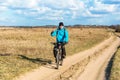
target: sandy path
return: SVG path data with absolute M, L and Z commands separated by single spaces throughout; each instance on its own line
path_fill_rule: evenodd
M 119 46 L 120 45 L 120 41 L 118 37 L 117 40 L 116 40 L 107 48 L 101 52 L 102 54 L 95 59 L 89 62 L 89 63 L 86 67 L 84 72 L 81 74 L 77 80 L 105 80 L 105 72 L 106 74 L 105 70 L 109 61 L 112 56 L 116 51 L 117 50 L 117 46 Z
M 101 69 L 102 70 L 106 69 L 101 67 L 104 67 L 105 62 L 109 60 L 107 59 L 112 56 L 112 55 L 116 50 L 116 49 L 120 43 L 120 40 L 117 38 L 115 41 L 114 37 L 110 37 L 110 38 L 106 40 L 98 45 L 87 50 L 79 53 L 72 56 L 67 57 L 64 61 L 64 63 L 62 67 L 61 66 L 59 70 L 55 70 L 54 67 L 55 69 L 55 64 L 43 66 L 39 68 L 25 74 L 24 75 L 17 78 L 14 80 L 55 80 L 56 78 L 57 77 L 71 67 L 71 66 L 76 64 L 89 56 L 92 55 L 102 49 L 106 47 L 105 46 L 111 45 L 110 47 L 105 50 L 106 51 L 102 53 L 105 55 L 102 55 L 99 57 L 98 58 L 95 62 L 93 61 L 90 62 L 85 69 L 85 71 L 79 76 L 78 80 L 98 80 L 94 78 L 98 77 L 98 72 L 99 74 Z M 91 78 L 89 79 L 85 78 L 85 79 L 83 78 L 87 76 Z M 104 75 L 100 75 L 102 76 L 99 78 L 104 77 Z M 93 69 L 95 72 L 93 73 Z M 92 75 L 91 72 L 92 71 L 93 74 Z M 105 59 L 100 58 L 102 57 Z M 102 71 L 101 73 L 102 74 Z

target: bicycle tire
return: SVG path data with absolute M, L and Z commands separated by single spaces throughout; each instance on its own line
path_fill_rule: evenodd
M 56 69 L 60 68 L 59 67 L 59 52 L 58 50 L 56 57 Z
M 62 67 L 63 62 L 62 51 L 61 49 L 60 51 L 60 55 L 59 53 L 60 58 L 59 59 L 60 61 L 59 62 Z

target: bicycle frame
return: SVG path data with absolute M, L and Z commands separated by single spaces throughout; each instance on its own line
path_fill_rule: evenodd
M 60 43 L 52 43 L 53 45 L 57 46 L 56 49 L 56 69 L 60 68 L 59 67 L 60 64 L 62 67 L 63 62 L 62 51 L 62 45 L 64 44 Z
M 56 65 L 57 67 L 56 68 L 58 69 L 60 64 L 61 66 L 63 61 L 62 54 L 62 44 L 61 43 L 57 43 L 57 51 L 56 58 L 57 62 L 56 60 Z

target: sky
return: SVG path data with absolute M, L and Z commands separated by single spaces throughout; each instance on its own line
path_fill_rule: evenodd
M 0 0 L 0 25 L 3 26 L 32 26 L 49 25 L 58 25 L 59 22 L 64 22 L 65 25 L 73 25 L 77 24 L 86 25 L 113 25 L 120 24 L 120 0 Z

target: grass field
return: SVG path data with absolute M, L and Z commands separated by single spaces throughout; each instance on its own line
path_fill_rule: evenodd
M 54 59 L 52 52 L 53 46 L 51 43 L 51 42 L 55 42 L 55 38 L 53 38 L 50 36 L 50 32 L 56 28 L 10 28 L 6 29 L 0 29 L 0 80 L 11 80 L 15 77 L 23 73 L 41 66 L 51 62 L 55 60 Z M 109 34 L 107 30 L 103 28 L 68 28 L 70 40 L 68 44 L 66 46 L 67 54 L 68 56 L 87 49 L 101 42 L 109 37 Z
M 112 68 L 111 71 L 110 80 L 120 80 L 120 47 L 115 55 Z

